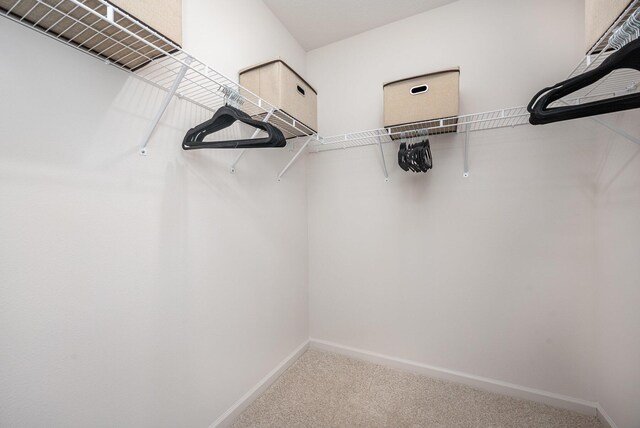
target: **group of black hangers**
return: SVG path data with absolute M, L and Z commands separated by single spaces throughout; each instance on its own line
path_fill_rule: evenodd
M 614 71 L 620 69 L 634 69 L 640 72 L 640 39 L 636 39 L 619 49 L 608 57 L 596 68 L 542 90 L 533 97 L 527 108 L 530 114 L 530 123 L 536 125 L 562 121 L 638 108 L 640 108 L 640 93 L 629 94 L 606 99 L 576 105 L 553 107 L 548 107 L 553 103 L 577 91 L 597 82 Z
M 226 105 L 217 110 L 211 119 L 189 130 L 186 134 L 183 140 L 182 146 L 184 150 L 205 149 L 227 149 L 266 148 L 273 147 L 280 148 L 286 146 L 286 140 L 281 130 L 269 123 L 253 119 L 246 113 L 236 108 Z M 229 127 L 237 121 L 244 123 L 267 133 L 266 137 L 205 142 L 204 138 L 209 135 Z
M 428 139 L 419 143 L 406 145 L 406 143 L 401 143 L 398 153 L 398 163 L 401 168 L 406 171 L 412 171 L 417 173 L 422 172 L 426 173 L 429 169 L 433 168 L 433 164 L 429 141 Z

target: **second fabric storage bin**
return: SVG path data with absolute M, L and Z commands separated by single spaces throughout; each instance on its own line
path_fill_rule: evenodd
M 296 72 L 281 60 L 275 60 L 241 70 L 239 76 L 240 85 L 292 117 L 313 131 L 317 131 L 317 92 Z M 279 122 L 274 123 L 292 136 L 298 136 L 303 135 L 298 131 Z
M 459 78 L 460 72 L 459 67 L 449 69 L 387 83 L 383 85 L 384 99 L 384 127 L 391 127 L 419 122 L 459 116 Z M 455 125 L 451 132 L 455 131 Z

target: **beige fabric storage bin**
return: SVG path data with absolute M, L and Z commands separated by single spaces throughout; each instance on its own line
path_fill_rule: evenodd
M 459 116 L 459 79 L 460 71 L 457 67 L 437 72 L 387 83 L 383 85 L 384 101 L 384 127 L 390 127 L 424 121 Z M 441 130 L 441 132 L 454 132 L 456 127 L 454 125 L 452 130 Z
M 285 63 L 279 59 L 241 70 L 239 76 L 240 85 L 289 115 L 315 132 L 317 128 L 317 93 L 304 79 Z M 305 135 L 292 128 L 284 125 L 278 121 L 273 123 L 288 133 L 288 137 Z
M 595 45 L 602 36 L 621 15 L 630 4 L 631 0 L 586 0 L 585 5 L 585 43 L 587 52 Z
M 112 4 L 164 36 L 178 45 L 182 47 L 182 0 L 108 0 Z

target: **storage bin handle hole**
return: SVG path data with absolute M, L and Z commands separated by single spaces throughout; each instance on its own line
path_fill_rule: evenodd
M 425 93 L 429 90 L 429 86 L 425 84 L 420 85 L 416 86 L 415 86 L 410 89 L 410 94 L 413 95 L 417 95 Z

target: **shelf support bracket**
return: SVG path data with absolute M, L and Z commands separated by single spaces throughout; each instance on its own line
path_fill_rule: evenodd
M 299 150 L 288 163 L 283 169 L 278 176 L 278 181 L 280 181 L 283 176 L 287 171 L 299 157 L 303 152 L 311 141 L 315 138 L 315 135 L 311 135 L 313 136 L 310 136 Z
M 184 64 L 181 67 L 170 89 L 165 95 L 163 101 L 146 134 L 140 149 L 140 155 L 147 155 L 147 145 L 169 104 L 171 100 L 177 91 L 179 86 L 185 75 L 193 59 L 191 57 L 187 57 Z
M 107 12 L 106 17 L 107 21 L 108 21 L 113 24 L 115 22 L 114 15 L 115 17 L 114 11 L 114 7 L 110 5 L 107 5 Z
M 595 117 L 589 118 L 604 127 L 619 135 L 628 140 L 640 146 L 640 138 L 635 137 L 631 135 L 622 129 L 612 125 L 607 122 Z
M 468 179 L 469 175 L 469 168 L 468 157 L 469 145 L 470 131 L 470 127 L 468 123 L 465 128 L 464 152 L 463 163 L 463 177 Z
M 383 171 L 385 178 L 385 182 L 389 182 L 389 176 L 383 150 L 382 144 L 382 140 L 379 136 L 378 139 L 378 144 L 380 152 L 380 154 L 382 162 Z
M 629 141 L 638 145 L 640 145 L 640 139 L 628 133 L 622 129 L 594 116 L 588 118 L 595 122 L 617 134 L 621 136 Z M 562 104 L 569 106 L 570 104 L 563 100 L 561 100 Z
M 247 149 L 242 149 L 241 151 L 233 163 L 232 163 L 230 171 L 231 173 L 235 173 L 236 171 L 236 167 L 239 162 L 245 153 Z M 268 122 L 275 110 L 271 109 L 262 121 L 263 122 Z M 252 139 L 256 137 L 258 137 L 257 136 L 261 130 L 257 129 L 256 130 L 251 137 Z

